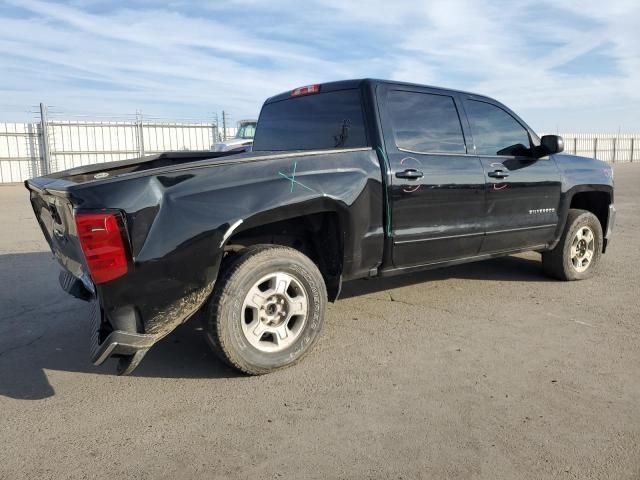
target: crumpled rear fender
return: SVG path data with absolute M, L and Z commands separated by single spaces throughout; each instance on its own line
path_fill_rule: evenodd
M 160 338 L 193 315 L 205 302 L 213 290 L 223 256 L 225 243 L 234 232 L 289 218 L 326 211 L 335 212 L 339 217 L 345 241 L 343 265 L 345 278 L 363 276 L 380 262 L 384 243 L 383 220 L 383 198 L 380 165 L 372 149 L 351 149 L 342 151 L 298 152 L 251 156 L 195 162 L 160 171 L 148 170 L 141 175 L 124 176 L 74 192 L 75 204 L 83 209 L 102 208 L 120 209 L 124 214 L 132 255 L 131 268 L 127 275 L 97 287 L 97 295 L 107 318 L 123 307 L 136 309 L 139 319 L 139 333 L 153 334 Z

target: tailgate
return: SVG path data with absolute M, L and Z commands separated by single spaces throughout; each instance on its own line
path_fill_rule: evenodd
M 29 190 L 31 203 L 37 220 L 54 255 L 63 268 L 80 280 L 93 293 L 94 287 L 84 266 L 84 256 L 77 236 L 74 215 L 74 207 L 69 198 L 64 193 L 59 181 L 44 185 L 41 179 L 28 180 L 25 184 Z M 47 187 L 53 183 L 56 183 L 56 190 L 49 191 Z

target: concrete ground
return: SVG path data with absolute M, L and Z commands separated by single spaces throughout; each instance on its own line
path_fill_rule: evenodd
M 640 273 L 638 258 L 640 231 L 640 165 L 616 165 L 618 222 L 614 239 L 595 279 L 564 284 L 542 276 L 538 254 L 533 253 L 385 280 L 361 281 L 345 286 L 345 298 L 330 307 L 322 339 L 301 364 L 274 374 L 251 378 L 238 375 L 213 357 L 196 322 L 189 322 L 155 346 L 131 377 L 115 377 L 114 362 L 97 369 L 88 363 L 88 305 L 64 294 L 57 282 L 58 267 L 49 254 L 29 206 L 27 192 L 20 186 L 0 188 L 0 478 L 345 478 L 408 479 L 412 478 L 565 479 L 640 478 Z

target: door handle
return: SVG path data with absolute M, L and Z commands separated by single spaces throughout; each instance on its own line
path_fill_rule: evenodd
M 398 178 L 404 179 L 415 180 L 419 179 L 423 177 L 423 172 L 415 169 L 407 169 L 405 170 L 400 172 L 396 172 L 395 176 Z
M 501 179 L 509 176 L 509 172 L 504 171 L 499 169 L 496 170 L 491 172 L 487 174 L 489 177 Z

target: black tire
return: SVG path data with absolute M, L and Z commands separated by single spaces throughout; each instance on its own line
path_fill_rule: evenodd
M 251 375 L 261 375 L 292 365 L 301 359 L 311 348 L 318 338 L 323 324 L 327 298 L 326 287 L 322 276 L 316 265 L 306 256 L 298 251 L 284 246 L 264 245 L 256 245 L 245 249 L 237 254 L 224 266 L 206 310 L 205 325 L 207 339 L 217 354 L 232 367 Z M 265 352 L 253 346 L 243 330 L 243 305 L 250 290 L 263 278 L 277 272 L 283 272 L 292 277 L 303 290 L 306 297 L 306 317 L 293 343 L 283 350 L 275 352 Z
M 568 215 L 564 230 L 559 242 L 553 250 L 547 251 L 542 253 L 542 262 L 544 271 L 550 276 L 564 281 L 581 280 L 591 277 L 596 271 L 602 253 L 603 241 L 602 227 L 597 217 L 589 211 L 577 209 L 570 209 Z M 571 250 L 573 242 L 579 230 L 587 226 L 593 233 L 594 238 L 593 243 L 594 251 L 590 262 L 584 271 L 578 271 L 571 258 Z

